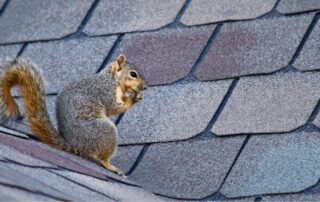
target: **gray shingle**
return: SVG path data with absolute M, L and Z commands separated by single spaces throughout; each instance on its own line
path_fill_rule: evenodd
M 275 75 L 267 76 L 247 77 L 241 78 L 216 123 L 213 125 L 212 132 L 218 135 L 244 134 L 249 133 L 262 133 L 287 132 L 295 129 L 305 124 L 317 103 L 320 96 L 320 85 L 319 81 L 320 73 L 298 73 L 279 73 Z
M 90 35 L 96 35 L 127 32 L 146 30 L 151 30 L 160 28 L 172 22 L 175 18 L 185 1 L 186 0 L 155 0 L 151 1 L 147 0 L 138 0 L 134 1 L 120 0 L 102 0 L 99 4 L 88 23 L 84 28 L 84 32 Z
M 1 10 L 6 0 L 0 0 L 0 10 Z
M 61 0 L 52 1 L 50 0 L 32 0 L 28 1 L 12 0 L 1 17 L 0 20 L 0 43 L 5 43 L 46 39 L 56 39 L 75 32 L 92 4 L 94 0 L 86 0 L 82 1 L 72 0 L 67 1 Z
M 122 147 L 118 147 L 117 152 L 113 159 L 111 161 L 115 166 L 121 169 L 124 173 L 128 173 L 135 162 L 141 151 L 143 147 L 144 146 L 120 146 Z
M 30 137 L 24 133 L 17 130 L 13 127 L 11 127 L 15 124 L 11 123 L 6 123 L 5 126 L 0 126 L 0 132 L 7 134 L 9 134 L 17 137 L 21 137 L 27 139 Z M 15 125 L 17 125 L 16 123 Z
M 319 187 L 317 191 L 318 192 L 300 193 L 293 193 L 277 195 L 264 196 L 261 201 L 275 201 L 279 202 L 298 201 L 319 201 L 320 199 Z
M 1 185 L 0 186 L 0 201 L 59 201 L 47 196 L 45 196 L 39 193 L 35 193 L 21 189 L 7 186 Z
M 7 45 L 5 46 L 0 46 L 0 58 L 5 59 L 7 57 L 11 58 L 16 56 L 22 47 L 22 45 Z
M 242 144 L 245 137 L 236 137 L 227 139 L 215 138 L 210 140 L 186 142 L 159 144 L 151 145 L 136 169 L 129 177 L 140 184 L 145 188 L 159 194 L 171 197 L 190 199 L 200 199 L 217 191 L 230 167 Z
M 45 192 L 51 189 L 55 190 L 66 196 L 70 196 L 72 200 L 91 201 L 100 201 L 109 200 L 111 199 L 89 189 L 72 182 L 44 169 L 38 169 L 26 167 L 14 164 L 6 164 L 5 166 L 12 169 L 13 171 L 18 172 L 31 178 L 42 182 L 45 186 L 36 188 L 41 192 L 41 191 Z M 28 184 L 27 183 L 27 187 L 32 187 L 32 183 Z M 49 191 L 47 194 L 52 195 Z
M 276 9 L 279 12 L 285 14 L 297 13 L 306 11 L 319 10 L 320 8 L 320 1 L 318 0 L 303 0 L 305 1 L 297 0 L 281 0 Z
M 70 195 L 73 193 L 63 193 L 59 190 L 53 187 L 47 186 L 49 185 L 44 182 L 51 182 L 49 181 L 42 182 L 44 178 L 41 179 L 41 176 L 38 175 L 38 179 L 37 176 L 37 172 L 34 172 L 34 168 L 29 168 L 29 170 L 24 170 L 24 172 L 20 169 L 24 167 L 19 166 L 14 164 L 9 165 L 8 163 L 1 163 L 0 170 L 0 181 L 2 184 L 4 183 L 12 186 L 24 188 L 22 189 L 34 192 L 43 193 L 47 195 L 53 196 L 53 197 L 65 200 L 70 200 L 75 199 Z M 31 173 L 26 173 L 26 171 L 28 171 Z M 36 176 L 35 178 L 32 176 Z M 47 171 L 44 172 L 48 173 Z M 51 176 L 53 176 L 52 173 Z
M 230 173 L 221 189 L 221 193 L 227 197 L 237 197 L 264 194 L 298 192 L 316 184 L 320 176 L 320 137 L 318 132 L 301 132 L 283 135 L 263 136 L 255 136 L 251 137 Z
M 116 52 L 113 57 L 114 59 L 120 53 L 124 53 L 127 57 L 129 61 L 133 63 L 142 74 L 149 85 L 164 84 L 171 83 L 187 76 L 206 44 L 215 26 L 210 26 L 206 27 L 202 27 L 177 29 L 164 29 L 160 31 L 132 34 L 124 36 Z
M 40 43 L 29 44 L 21 56 L 29 58 L 36 64 L 38 68 L 42 70 L 43 76 L 47 82 L 47 93 L 56 93 L 62 89 L 68 83 L 72 81 L 88 75 L 94 74 L 98 69 L 107 55 L 116 39 L 116 37 L 111 37 L 88 38 L 63 41 Z
M 177 140 L 188 139 L 204 131 L 227 91 L 231 81 L 210 82 L 199 82 L 184 84 L 179 84 L 167 86 L 159 86 L 150 88 L 146 91 L 144 100 L 135 107 L 127 112 L 122 119 L 118 126 L 120 132 L 119 139 L 119 144 L 126 144 L 152 142 L 170 141 Z
M 311 70 L 320 69 L 320 57 L 319 53 L 320 41 L 320 21 L 318 21 L 310 35 L 302 50 L 301 50 L 300 54 L 297 59 L 294 63 L 293 66 L 303 71 L 307 70 Z
M 313 124 L 320 128 L 320 112 L 313 121 Z
M 262 0 L 236 0 L 238 1 L 230 0 L 193 0 L 188 7 L 181 19 L 181 22 L 186 25 L 192 25 L 212 23 L 229 20 L 253 19 L 259 17 L 268 12 L 272 9 L 277 1 L 275 0 L 270 0 L 266 1 Z
M 8 45 L 4 46 L 0 46 L 0 65 L 6 62 L 7 62 L 8 59 L 11 59 L 16 57 L 22 46 L 23 45 Z
M 87 176 L 72 172 L 64 171 L 54 171 L 54 172 L 67 178 L 72 180 L 89 187 L 114 199 L 118 201 L 158 201 L 161 199 L 151 193 L 144 190 L 140 188 L 127 185 L 116 182 L 110 182 L 101 180 Z
M 0 157 L 3 158 L 7 159 L 23 164 L 31 166 L 38 166 L 55 168 L 56 166 L 49 163 L 25 154 L 18 151 L 14 149 L 4 145 L 5 144 L 0 143 Z
M 3 201 L 12 201 L 17 200 L 13 197 L 8 195 L 9 194 L 3 193 L 2 194 L 2 190 L 0 190 L 1 194 L 0 192 L 0 200 Z M 7 189 L 12 190 L 14 189 L 7 188 Z M 3 187 L 1 186 L 0 186 L 1 188 Z
M 252 74 L 265 73 L 273 72 L 287 66 L 294 54 L 308 27 L 312 20 L 314 15 L 302 15 L 290 17 L 269 18 L 261 20 L 229 23 L 224 24 L 205 57 L 198 67 L 195 75 L 202 80 L 209 80 L 220 79 Z

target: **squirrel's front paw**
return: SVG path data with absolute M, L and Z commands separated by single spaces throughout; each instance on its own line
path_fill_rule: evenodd
M 143 94 L 142 93 L 138 93 L 135 98 L 134 101 L 135 103 L 141 101 L 143 98 Z
M 119 100 L 117 100 L 116 103 L 118 106 L 121 106 L 125 104 L 123 101 Z

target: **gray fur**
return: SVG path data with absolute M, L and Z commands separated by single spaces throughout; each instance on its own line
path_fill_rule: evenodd
M 59 134 L 74 148 L 75 152 L 84 157 L 89 158 L 95 154 L 96 150 L 102 147 L 115 150 L 117 142 L 117 129 L 113 122 L 102 114 L 105 111 L 107 117 L 110 110 L 112 110 L 116 107 L 115 96 L 117 83 L 112 77 L 108 68 L 100 73 L 79 80 L 68 85 L 58 94 L 56 106 Z

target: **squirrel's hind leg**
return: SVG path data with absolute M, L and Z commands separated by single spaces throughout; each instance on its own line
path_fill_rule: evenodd
M 94 160 L 98 162 L 99 163 L 101 163 L 103 167 L 104 167 L 108 170 L 117 174 L 122 177 L 127 178 L 126 176 L 121 169 L 118 168 L 111 164 L 110 162 L 112 154 L 111 152 L 111 154 L 107 152 L 103 155 L 104 157 L 104 158 L 100 155 L 95 155 L 93 156 Z
M 117 174 L 122 177 L 127 178 L 125 174 L 121 170 L 110 163 L 110 160 L 100 160 L 100 163 L 107 169 Z
M 118 134 L 117 129 L 114 123 L 107 117 L 100 115 L 102 116 L 95 119 L 87 121 L 85 120 L 80 120 L 77 124 L 77 128 L 73 129 L 79 134 L 77 135 L 85 138 L 78 138 L 78 145 L 84 145 L 84 149 L 82 149 L 81 153 L 89 159 L 92 159 L 97 162 L 101 164 L 107 169 L 123 177 L 125 177 L 122 171 L 111 164 L 110 161 L 112 157 L 116 151 L 117 147 L 117 138 Z M 100 110 L 91 110 L 96 113 L 91 114 L 87 113 L 88 119 L 91 119 L 99 113 L 96 112 Z
M 98 142 L 95 146 L 95 151 L 92 156 L 95 160 L 102 164 L 106 169 L 117 174 L 122 177 L 126 178 L 125 174 L 118 168 L 112 165 L 110 162 L 111 159 L 115 153 L 117 148 L 117 129 L 114 123 L 108 118 L 103 118 L 101 121 L 101 119 L 90 123 L 91 128 L 98 129 L 98 131 L 95 131 L 96 136 L 97 136 L 101 137 Z

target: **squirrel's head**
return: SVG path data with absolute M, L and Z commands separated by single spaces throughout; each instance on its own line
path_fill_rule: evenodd
M 123 92 L 126 93 L 132 93 L 135 98 L 136 102 L 140 101 L 143 97 L 141 92 L 147 89 L 147 85 L 142 75 L 135 69 L 134 65 L 127 63 L 126 58 L 123 54 L 120 54 L 115 61 L 111 63 L 111 73 L 114 77 L 119 83 Z

